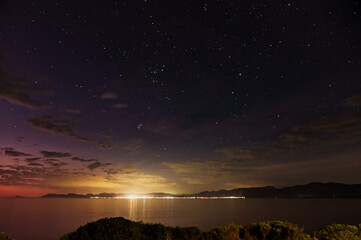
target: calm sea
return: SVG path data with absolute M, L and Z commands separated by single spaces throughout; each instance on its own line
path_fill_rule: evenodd
M 25 199 L 0 199 L 0 230 L 8 233 L 17 240 L 46 240 L 57 239 L 64 233 L 72 231 L 90 221 L 105 217 L 121 216 L 129 219 L 151 223 L 161 223 L 172 226 L 198 226 L 203 230 L 208 230 L 213 227 L 232 223 L 245 225 L 253 222 L 278 219 L 287 220 L 305 227 L 307 233 L 332 223 L 343 223 L 352 224 L 361 223 L 361 199 L 247 199 L 185 200 L 178 199 L 174 200 L 144 199 L 48 199 Z

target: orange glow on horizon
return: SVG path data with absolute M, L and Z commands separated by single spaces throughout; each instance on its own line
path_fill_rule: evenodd
M 0 185 L 0 197 L 12 197 L 16 196 L 31 197 L 39 197 L 46 194 L 50 192 L 54 192 L 54 190 L 49 188 L 43 188 L 30 186 L 26 186 Z

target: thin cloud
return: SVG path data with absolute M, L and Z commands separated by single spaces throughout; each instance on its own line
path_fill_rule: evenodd
M 40 157 L 36 157 L 34 158 L 26 158 L 25 161 L 28 162 L 35 162 L 41 159 Z
M 127 107 L 129 105 L 121 103 L 116 103 L 118 104 L 114 104 L 113 107 L 118 109 L 122 109 Z
M 42 153 L 44 157 L 49 158 L 58 158 L 71 157 L 71 154 L 69 153 L 52 152 L 49 151 L 41 151 L 41 153 Z
M 12 78 L 7 76 L 2 72 L 0 70 L 0 98 L 4 99 L 11 103 L 18 105 L 24 106 L 30 109 L 41 109 L 48 108 L 50 105 L 46 103 L 39 101 L 34 100 L 34 99 L 27 94 L 32 91 L 32 88 L 26 86 L 25 82 L 19 81 L 17 81 Z
M 142 149 L 146 142 L 147 141 L 141 138 L 133 138 L 128 140 L 120 142 L 117 148 L 118 149 L 125 152 L 135 153 L 140 151 Z
M 104 165 L 99 162 L 95 162 L 87 166 L 87 168 L 93 171 L 93 170 L 103 166 Z
M 20 79 L 10 76 L 0 69 L 0 98 L 4 99 L 13 104 L 24 106 L 30 109 L 42 109 L 47 108 L 51 105 L 34 99 L 28 93 L 36 93 L 40 90 L 30 86 L 29 81 L 24 79 Z M 0 55 L 0 62 L 2 59 Z
M 73 132 L 73 124 L 70 123 L 65 121 L 54 120 L 51 116 L 47 115 L 35 118 L 25 121 L 32 126 L 45 131 L 55 134 L 63 134 L 68 135 Z
M 43 164 L 35 163 L 30 163 L 26 165 L 0 165 L 0 185 L 4 185 L 25 186 L 29 185 L 36 186 L 42 186 L 45 184 L 51 184 L 52 181 L 48 181 L 51 179 L 55 181 L 60 178 L 64 179 L 64 175 L 68 174 L 68 171 L 66 169 L 62 169 L 56 166 L 51 165 L 45 166 L 40 166 Z
M 133 166 L 127 166 L 123 167 L 115 168 L 110 168 L 103 171 L 109 175 L 113 175 L 126 174 L 130 174 L 135 173 L 135 167 Z
M 108 92 L 101 95 L 102 100 L 103 99 L 108 99 L 113 100 L 118 98 L 118 94 L 112 92 Z
M 42 168 L 43 164 L 31 162 L 27 164 L 30 166 L 41 166 Z
M 340 150 L 356 148 L 361 144 L 361 114 L 356 112 L 350 112 L 332 116 L 325 116 L 301 125 L 296 126 L 279 136 L 277 141 L 262 143 L 257 143 L 244 146 L 230 146 L 215 150 L 230 159 L 236 159 L 240 161 L 251 163 L 258 163 L 267 164 L 281 161 L 300 160 L 307 159 L 314 155 L 318 155 L 327 154 L 331 152 L 336 152 Z
M 348 107 L 361 107 L 361 94 L 357 95 L 356 95 L 347 99 L 343 102 L 344 105 Z
M 74 123 L 68 122 L 70 121 L 60 120 L 54 119 L 54 118 L 48 115 L 44 115 L 46 116 L 42 116 L 28 120 L 27 119 L 26 123 L 40 130 L 48 132 L 57 135 L 63 135 L 76 140 L 79 141 L 86 142 L 90 142 L 92 141 L 88 138 L 77 135 L 74 131 Z
M 32 156 L 34 155 L 22 152 L 17 151 L 13 148 L 2 148 L 3 152 L 4 150 L 4 154 L 5 156 L 20 157 L 27 157 Z
M 76 140 L 82 142 L 92 142 L 92 140 L 86 137 L 78 136 L 74 134 L 71 134 L 68 136 L 72 137 Z
M 149 120 L 144 123 L 144 128 L 145 130 L 156 134 L 160 134 L 163 135 L 172 133 L 178 131 L 184 122 L 183 120 L 174 118 L 162 118 L 156 117 L 158 118 L 153 118 Z
M 86 162 L 99 161 L 96 159 L 85 159 L 78 157 L 73 157 L 72 160 L 75 161 Z
M 98 161 L 97 161 L 93 163 L 88 165 L 87 168 L 91 170 L 92 171 L 98 168 L 105 168 L 107 166 L 113 165 L 110 163 L 102 163 Z
M 104 139 L 109 139 L 109 140 L 113 139 L 113 136 L 110 134 L 104 134 L 102 137 L 106 138 Z
M 59 167 L 68 165 L 68 163 L 64 162 L 54 162 L 50 164 L 55 167 Z
M 103 142 L 99 142 L 97 145 L 99 149 L 106 150 L 112 150 L 115 148 L 111 145 L 113 144 Z
M 82 112 L 78 109 L 65 108 L 67 109 L 63 109 L 63 113 L 64 112 L 72 114 L 79 114 Z
M 60 162 L 59 161 L 58 159 L 54 159 L 51 158 L 43 160 L 44 163 L 52 165 L 50 164 L 52 164 L 56 162 Z

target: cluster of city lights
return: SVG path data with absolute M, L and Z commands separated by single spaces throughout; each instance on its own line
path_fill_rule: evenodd
M 215 197 L 206 197 L 188 196 L 177 197 L 175 196 L 170 196 L 158 197 L 142 195 L 138 196 L 139 195 L 129 195 L 125 196 L 109 197 L 90 197 L 93 198 L 97 198 L 95 199 L 104 198 L 125 199 L 245 199 L 245 197 L 243 196 L 233 196 Z

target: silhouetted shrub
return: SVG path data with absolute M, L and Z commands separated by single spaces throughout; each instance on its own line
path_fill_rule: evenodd
M 167 227 L 161 224 L 145 224 L 141 222 L 136 222 L 125 219 L 121 217 L 115 218 L 105 218 L 98 221 L 89 223 L 73 232 L 63 235 L 59 240 L 81 240 L 85 239 L 100 240 L 113 240 L 117 239 L 128 240 L 142 240 L 147 239 L 152 240 L 165 239 L 198 239 L 201 233 L 199 229 L 195 227 L 184 228 L 176 227 L 177 228 Z
M 225 226 L 217 227 L 213 229 L 208 232 L 204 232 L 201 239 L 204 240 L 238 240 L 239 238 L 240 226 L 238 226 L 234 224 L 229 224 L 231 225 Z
M 312 240 L 361 240 L 361 224 L 354 226 L 350 225 L 334 224 L 326 227 L 315 232 L 313 238 L 309 235 L 303 232 L 303 228 L 286 221 L 271 221 L 254 223 L 246 226 L 239 226 L 232 224 L 227 226 L 217 227 L 207 232 L 201 232 L 199 228 L 195 227 L 170 227 L 159 224 L 147 224 L 140 222 L 136 222 L 125 219 L 121 217 L 115 218 L 106 218 L 93 222 L 87 224 L 70 233 L 63 235 L 59 240 Z M 0 240 L 11 240 L 11 238 L 0 238 Z
M 199 239 L 201 235 L 201 232 L 199 228 L 197 227 L 179 227 L 171 228 L 173 227 L 168 227 L 168 232 L 170 232 L 172 237 L 167 239 L 178 240 L 182 240 L 186 239 L 193 240 Z
M 15 240 L 9 236 L 5 233 L 4 232 L 0 232 L 0 240 Z
M 307 240 L 311 239 L 311 236 L 303 232 L 303 228 L 301 228 L 294 224 L 292 224 L 286 221 L 269 221 L 265 222 L 260 222 L 251 224 L 244 227 L 240 232 L 240 239 L 249 240 Z
M 320 240 L 345 240 L 343 239 L 352 240 L 361 240 L 361 224 L 360 224 L 356 226 L 352 225 L 338 224 L 333 224 L 314 232 L 314 235 L 315 239 Z

